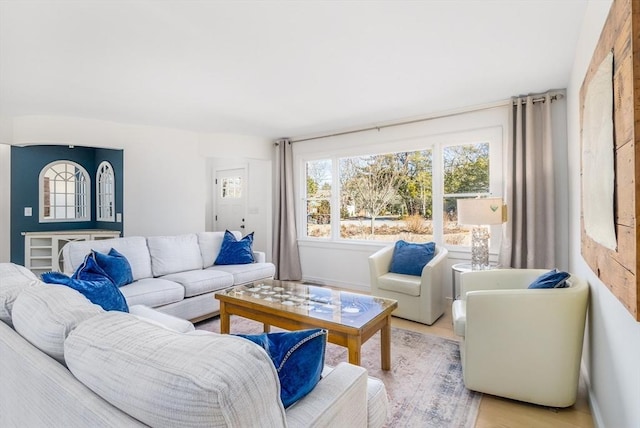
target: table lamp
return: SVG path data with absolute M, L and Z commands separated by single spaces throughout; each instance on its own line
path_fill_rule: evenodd
M 457 206 L 458 224 L 463 225 L 470 225 L 474 226 L 472 230 L 472 262 L 471 260 L 472 270 L 484 270 L 489 268 L 489 231 L 486 226 L 490 225 L 503 224 L 506 220 L 506 207 L 501 198 L 478 198 L 474 199 L 457 199 Z

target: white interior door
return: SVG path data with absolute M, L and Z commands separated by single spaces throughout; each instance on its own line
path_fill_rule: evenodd
M 240 231 L 245 235 L 246 202 L 246 170 L 243 168 L 223 170 L 217 170 L 214 186 L 216 195 L 215 198 L 216 203 L 214 217 L 215 230 L 222 231 L 226 230 L 235 231 Z

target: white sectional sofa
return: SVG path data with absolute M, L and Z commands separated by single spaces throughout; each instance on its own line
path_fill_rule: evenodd
M 244 284 L 273 277 L 276 268 L 273 264 L 265 261 L 265 256 L 263 252 L 254 251 L 255 263 L 234 265 L 214 265 L 222 244 L 224 232 L 201 232 L 191 234 L 145 237 L 135 236 L 103 240 L 83 241 L 71 242 L 63 247 L 64 272 L 69 275 L 73 273 L 91 250 L 107 253 L 113 248 L 125 256 L 131 265 L 134 282 L 119 288 L 130 305 L 143 305 L 154 308 L 158 311 L 195 322 L 219 314 L 219 301 L 213 297 L 215 292 L 235 285 Z M 238 239 L 242 238 L 241 232 L 233 231 L 234 236 Z
M 285 410 L 280 399 L 280 381 L 273 362 L 261 347 L 239 337 L 199 331 L 179 332 L 129 313 L 113 311 L 106 312 L 70 287 L 44 284 L 24 267 L 8 263 L 0 263 L 0 404 L 0 426 L 5 427 L 236 427 L 381 427 L 385 422 L 388 403 L 384 383 L 368 376 L 366 369 L 346 363 L 324 370 L 322 378 L 310 393 Z M 189 322 L 176 319 L 180 325 Z

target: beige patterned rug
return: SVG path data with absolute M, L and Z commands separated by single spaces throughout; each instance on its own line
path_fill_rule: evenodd
M 474 426 L 481 398 L 481 394 L 467 390 L 464 386 L 458 345 L 457 341 L 392 327 L 392 369 L 387 371 L 380 370 L 380 341 L 378 333 L 362 346 L 362 366 L 366 368 L 371 375 L 384 381 L 389 397 L 390 408 L 386 427 L 437 428 L 465 428 Z M 262 325 L 256 322 L 232 315 L 231 322 L 231 333 L 246 333 L 250 334 L 262 332 Z M 347 349 L 330 343 L 327 346 L 325 361 L 327 365 L 335 365 L 342 361 L 347 361 Z M 197 329 L 219 332 L 219 317 L 196 324 Z

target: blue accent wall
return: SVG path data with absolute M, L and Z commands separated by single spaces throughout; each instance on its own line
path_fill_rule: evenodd
M 37 145 L 23 147 L 11 146 L 11 262 L 24 266 L 24 241 L 23 232 L 49 231 L 84 229 L 102 229 L 123 231 L 123 223 L 109 222 L 97 222 L 95 209 L 96 201 L 96 169 L 102 161 L 110 162 L 114 170 L 116 187 L 115 202 L 116 213 L 123 213 L 123 151 L 119 150 L 79 147 L 70 148 L 66 146 L 52 145 Z M 39 176 L 42 169 L 48 164 L 59 160 L 68 160 L 78 163 L 86 169 L 91 179 L 91 221 L 57 222 L 39 223 Z M 32 207 L 32 216 L 28 217 L 24 216 L 24 207 Z

